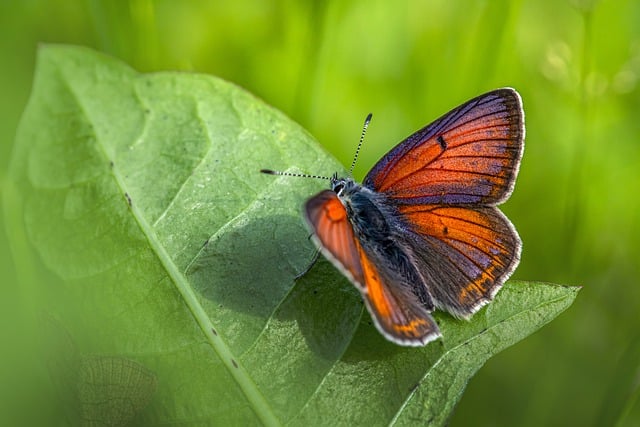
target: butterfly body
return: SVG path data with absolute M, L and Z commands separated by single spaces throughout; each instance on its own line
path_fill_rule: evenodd
M 516 267 L 520 259 L 521 241 L 513 225 L 496 206 L 506 200 L 512 192 L 524 147 L 524 115 L 520 98 L 514 89 L 505 88 L 492 91 L 468 101 L 407 138 L 392 149 L 370 170 L 361 186 L 351 178 L 331 177 L 331 190 L 323 190 L 305 203 L 304 214 L 316 244 L 324 255 L 347 276 L 360 292 L 376 326 L 386 338 L 401 345 L 422 346 L 442 335 L 430 312 L 439 308 L 459 318 L 467 319 L 492 299 Z

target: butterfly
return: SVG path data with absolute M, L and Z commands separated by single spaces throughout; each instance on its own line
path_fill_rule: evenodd
M 359 185 L 352 177 L 338 177 L 336 173 L 330 179 L 331 190 L 323 190 L 304 204 L 304 216 L 318 248 L 359 290 L 376 327 L 389 341 L 406 346 L 422 346 L 442 335 L 431 313 L 436 309 L 445 311 L 458 318 L 468 319 L 482 307 L 491 301 L 519 263 L 522 245 L 519 235 L 510 221 L 496 206 L 505 201 L 513 191 L 524 147 L 524 114 L 520 95 L 512 88 L 502 88 L 483 94 L 464 103 L 402 141 L 379 160 Z M 307 175 L 261 170 L 269 174 L 303 176 Z M 356 157 L 370 118 L 366 119 Z

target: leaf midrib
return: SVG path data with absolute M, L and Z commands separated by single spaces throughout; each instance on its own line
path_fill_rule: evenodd
M 263 424 L 270 426 L 280 426 L 281 422 L 277 417 L 261 392 L 238 359 L 234 355 L 220 335 L 212 332 L 214 327 L 204 309 L 198 300 L 187 280 L 165 249 L 153 229 L 133 200 L 129 207 L 134 219 L 163 267 L 166 271 L 212 347 L 224 365 L 237 383 L 242 392 L 250 403 L 253 410 Z M 94 123 L 80 96 L 69 83 L 70 79 L 65 75 L 65 70 L 61 66 L 62 82 L 76 101 L 86 120 L 90 123 Z M 119 172 L 115 164 L 110 169 L 118 186 L 122 192 L 123 202 L 128 203 L 126 195 L 130 194 L 127 189 L 125 181 Z M 109 158 L 108 152 L 99 136 L 95 134 L 95 141 L 106 164 L 115 159 Z M 140 98 L 137 92 L 135 97 Z

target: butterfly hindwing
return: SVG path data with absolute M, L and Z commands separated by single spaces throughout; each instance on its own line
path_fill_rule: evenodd
M 388 339 L 402 345 L 417 346 L 422 346 L 440 336 L 439 328 L 425 307 L 412 291 L 411 286 L 416 284 L 398 283 L 392 281 L 404 281 L 397 271 L 389 270 L 387 265 L 382 260 L 375 262 L 361 249 L 361 261 L 365 277 L 365 290 L 363 296 L 368 309 L 377 327 Z
M 505 88 L 490 92 L 468 101 L 404 140 L 383 157 L 372 169 L 365 178 L 363 185 L 373 190 L 387 194 L 400 204 L 473 204 L 496 205 L 508 198 L 513 188 L 523 150 L 524 128 L 524 117 L 520 97 L 514 89 Z
M 518 264 L 521 250 L 521 241 L 511 222 L 495 207 L 478 207 L 473 209 L 457 206 L 425 205 L 405 205 L 399 209 L 407 226 L 412 231 L 407 237 L 417 268 L 421 271 L 436 306 L 458 317 L 467 318 L 491 300 Z

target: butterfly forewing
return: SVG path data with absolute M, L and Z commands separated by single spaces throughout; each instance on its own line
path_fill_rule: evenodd
M 524 121 L 520 97 L 514 90 L 506 88 L 490 92 L 469 101 L 412 135 L 393 149 L 374 166 L 365 179 L 364 185 L 376 191 L 387 194 L 400 204 L 474 204 L 495 205 L 505 200 L 511 193 L 523 151 Z
M 364 283 L 362 267 L 360 263 L 360 255 L 356 246 L 353 230 L 348 220 L 346 210 L 335 192 L 329 190 L 325 190 L 308 200 L 305 205 L 305 216 L 321 251 L 328 258 L 349 277 L 349 279 L 361 289 Z

